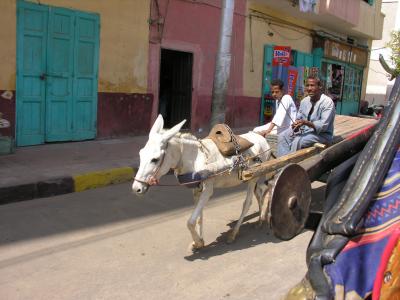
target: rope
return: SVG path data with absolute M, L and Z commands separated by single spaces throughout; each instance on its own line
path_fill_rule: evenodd
M 230 169 L 229 167 L 228 169 L 221 171 L 211 175 L 206 178 L 200 180 L 196 180 L 188 182 L 175 184 L 162 184 L 158 183 L 154 184 L 149 184 L 149 182 L 147 181 L 139 180 L 135 178 L 133 179 L 135 180 L 142 183 L 150 185 L 165 186 L 180 186 L 191 185 L 196 183 L 200 183 L 204 181 L 214 177 L 219 176 L 231 170 Z

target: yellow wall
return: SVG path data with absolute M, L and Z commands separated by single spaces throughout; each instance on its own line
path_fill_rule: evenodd
M 361 92 L 360 100 L 364 100 L 366 96 L 366 92 L 368 80 L 369 72 L 370 61 L 370 57 L 371 53 L 369 51 L 368 55 L 367 64 L 364 69 L 362 85 Z M 372 40 L 368 40 L 368 48 L 371 49 L 372 47 Z
M 293 26 L 282 24 L 282 26 L 274 24 L 268 25 L 268 21 L 255 17 L 251 17 L 251 23 L 252 41 L 250 39 L 250 18 L 246 18 L 245 48 L 244 61 L 244 67 L 243 92 L 245 96 L 261 97 L 263 64 L 263 52 L 265 44 L 270 44 L 286 46 L 291 46 L 292 49 L 308 53 L 311 53 L 312 47 L 312 39 L 307 30 L 298 29 L 300 32 L 291 29 Z M 287 22 L 292 24 L 296 24 L 309 29 L 312 29 L 312 24 L 303 20 L 296 19 L 280 12 L 275 11 L 265 6 L 261 6 L 253 2 L 249 2 L 247 12 L 250 15 L 255 15 L 262 16 L 262 13 L 274 17 L 274 23 L 283 23 Z M 272 37 L 268 35 L 268 31 L 273 33 Z
M 100 15 L 101 26 L 100 31 L 99 88 L 99 92 L 147 93 L 147 72 L 149 27 L 147 22 L 150 8 L 150 0 L 133 1 L 129 0 L 40 0 L 41 4 L 56 6 L 97 13 Z M 0 70 L 0 89 L 15 89 L 16 51 L 16 0 L 0 0 L 0 9 L 2 15 L 0 22 L 0 39 L 2 43 L 0 50 L 0 58 L 2 62 Z M 36 3 L 39 1 L 30 1 Z
M 15 90 L 16 62 L 16 0 L 0 0 L 0 9 L 1 13 L 0 22 L 0 63 L 1 61 L 0 70 L 0 90 Z

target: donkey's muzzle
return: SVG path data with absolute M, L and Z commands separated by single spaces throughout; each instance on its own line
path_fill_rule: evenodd
M 132 190 L 135 194 L 140 196 L 141 195 L 145 194 L 148 190 L 149 186 L 148 184 L 144 184 L 136 181 L 134 181 L 132 186 Z

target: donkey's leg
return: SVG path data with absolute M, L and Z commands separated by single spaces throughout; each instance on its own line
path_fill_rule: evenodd
M 266 205 L 269 201 L 266 201 L 266 196 L 268 192 L 268 187 L 269 189 L 268 183 L 263 180 L 257 182 L 254 192 L 255 195 L 258 203 L 259 209 L 259 218 L 258 222 L 257 227 L 260 228 L 265 220 Z
M 263 222 L 261 218 L 262 210 L 263 206 L 262 201 L 262 189 L 261 184 L 257 183 L 254 190 L 254 194 L 257 200 L 258 205 L 259 209 L 259 219 L 257 224 L 256 227 L 259 228 L 262 226 L 262 222 Z
M 203 211 L 201 211 L 200 215 L 197 221 L 197 222 L 199 226 L 199 234 L 201 239 L 203 239 Z M 196 188 L 193 190 L 193 194 L 194 202 L 195 206 L 196 206 L 199 200 L 202 190 L 201 186 L 200 188 Z
M 263 193 L 262 210 L 260 216 L 260 217 L 263 222 L 267 220 L 267 224 L 270 224 L 270 216 L 268 210 L 268 208 L 270 204 L 272 196 L 273 188 L 275 183 L 274 180 L 269 180 L 266 186 L 266 191 L 263 191 Z
M 243 220 L 249 209 L 251 204 L 255 186 L 257 181 L 253 180 L 248 183 L 247 193 L 246 198 L 243 204 L 243 208 L 240 217 L 232 231 L 230 231 L 227 238 L 227 242 L 230 243 L 234 241 L 239 231 L 239 229 L 243 221 Z
M 203 188 L 198 201 L 193 212 L 191 216 L 187 222 L 187 226 L 191 234 L 193 239 L 193 243 L 192 248 L 194 249 L 198 249 L 203 247 L 204 245 L 204 241 L 199 235 L 196 230 L 196 223 L 201 214 L 204 207 L 213 193 L 213 183 L 211 182 L 204 182 L 203 184 Z

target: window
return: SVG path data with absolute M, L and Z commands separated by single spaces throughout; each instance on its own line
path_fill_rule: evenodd
M 372 6 L 374 1 L 375 0 L 362 0 Z

